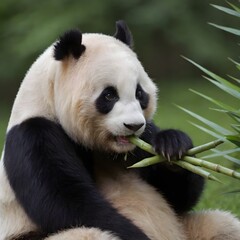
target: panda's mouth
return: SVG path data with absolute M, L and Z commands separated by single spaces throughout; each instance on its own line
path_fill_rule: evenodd
M 116 152 L 120 153 L 132 151 L 135 147 L 135 145 L 130 142 L 129 139 L 129 137 L 132 135 L 111 135 L 110 140 L 111 138 L 111 142 L 110 147 L 114 152 Z
M 130 136 L 116 136 L 115 138 L 116 142 L 120 145 L 127 145 L 131 144 L 128 138 Z

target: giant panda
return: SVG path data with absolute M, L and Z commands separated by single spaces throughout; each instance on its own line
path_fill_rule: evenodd
M 204 178 L 172 165 L 171 161 L 136 170 L 126 168 L 132 164 L 150 155 L 137 148 L 128 141 L 128 136 L 135 135 L 152 144 L 156 152 L 160 153 L 168 159 L 179 159 L 192 145 L 191 139 L 183 132 L 173 129 L 161 130 L 153 123 L 152 119 L 156 108 L 157 88 L 145 71 L 133 50 L 132 36 L 124 21 L 117 21 L 115 36 L 99 34 L 82 34 L 77 30 L 70 30 L 63 35 L 42 54 L 31 67 L 23 81 L 13 106 L 7 132 L 0 170 L 0 240 L 157 240 L 230 239 L 235 240 L 240 239 L 240 221 L 229 213 L 217 210 L 213 211 L 190 212 L 199 199 L 204 186 Z

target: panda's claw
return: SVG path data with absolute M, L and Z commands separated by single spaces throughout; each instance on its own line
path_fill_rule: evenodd
M 183 155 L 181 150 L 180 150 L 178 155 L 178 159 L 179 161 L 182 157 L 182 155 Z
M 165 155 L 164 151 L 161 151 L 161 156 L 162 154 L 163 158 L 166 158 Z M 156 152 L 157 152 L 157 151 L 156 150 Z

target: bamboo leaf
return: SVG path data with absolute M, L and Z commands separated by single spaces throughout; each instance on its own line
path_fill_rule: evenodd
M 217 28 L 233 34 L 239 36 L 240 36 L 240 30 L 233 28 L 223 26 L 212 23 L 208 23 L 211 25 Z
M 238 99 L 240 99 L 240 87 L 239 90 L 236 90 L 232 87 L 227 86 L 211 79 L 205 76 L 203 77 L 208 80 L 222 90 L 229 94 Z
M 227 58 L 233 63 L 234 63 L 237 69 L 240 70 L 240 63 L 236 61 L 231 58 Z M 238 82 L 238 81 L 237 80 L 237 82 Z
M 224 128 L 217 124 L 197 114 L 182 107 L 178 106 L 181 109 L 190 115 L 202 122 L 208 126 L 221 134 L 228 135 L 232 135 L 233 133 L 225 128 Z
M 229 135 L 225 137 L 228 138 L 226 139 L 233 143 L 239 147 L 240 147 L 240 136 L 236 135 Z
M 225 103 L 218 101 L 214 99 L 199 92 L 192 89 L 190 89 L 190 91 L 202 97 L 211 102 L 224 109 L 230 111 L 236 111 L 236 109 L 235 109 L 230 106 L 225 104 Z
M 240 125 L 238 124 L 231 124 L 231 127 L 236 131 L 239 133 L 240 133 Z
M 229 82 L 227 83 L 229 84 L 227 84 L 220 82 L 214 80 L 205 76 L 202 76 L 206 79 L 220 88 L 225 91 L 224 89 L 226 88 L 226 92 L 232 95 L 237 98 L 239 98 L 240 96 L 240 87 L 237 86 Z
M 237 66 L 240 66 L 240 63 L 236 61 L 231 58 L 228 58 L 229 60 Z
M 235 16 L 240 17 L 240 13 L 238 11 L 234 10 L 224 7 L 217 5 L 212 4 L 210 5 L 217 9 L 231 15 Z
M 223 136 L 216 133 L 204 127 L 199 125 L 192 122 L 190 122 L 191 124 L 201 130 L 214 137 L 220 139 L 225 140 L 225 138 Z
M 238 113 L 232 112 L 228 112 L 228 115 L 234 119 L 235 121 L 240 123 L 240 117 Z
M 233 9 L 240 13 L 240 8 L 239 8 L 233 4 L 227 1 L 226 1 Z
M 204 159 L 214 158 L 217 157 L 224 156 L 235 153 L 240 152 L 240 148 L 235 148 L 233 149 L 232 149 L 224 151 L 219 151 L 216 153 L 215 153 L 205 156 L 201 157 Z M 239 159 L 239 163 L 240 165 L 240 161 Z
M 233 194 L 240 193 L 240 189 L 235 190 L 222 193 L 224 194 Z
M 230 75 L 227 76 L 229 77 L 233 80 L 240 84 L 240 79 L 238 79 Z
M 240 165 L 240 160 L 228 155 L 224 155 L 223 157 L 230 161 L 239 165 Z M 216 153 L 219 153 L 222 152 L 216 149 L 211 150 Z
M 212 108 L 208 108 L 211 110 L 222 113 L 228 113 L 229 111 L 222 109 Z
M 224 158 L 226 158 L 226 159 L 239 165 L 240 165 L 240 160 L 231 156 L 227 155 L 225 155 Z
M 228 86 L 230 85 L 229 81 L 228 81 L 214 73 L 208 70 L 195 62 L 190 59 L 187 58 L 183 56 L 182 57 L 189 62 L 194 65 L 202 71 L 211 77 L 219 82 L 220 82 Z

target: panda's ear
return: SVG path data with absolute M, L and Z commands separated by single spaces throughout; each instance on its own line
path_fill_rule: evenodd
M 121 41 L 127 45 L 131 48 L 133 48 L 133 40 L 132 35 L 127 25 L 124 20 L 120 20 L 116 22 L 116 33 L 114 35 L 115 38 Z
M 64 33 L 55 44 L 54 47 L 54 58 L 59 61 L 63 60 L 67 57 L 71 56 L 75 58 L 76 59 L 78 59 L 85 50 L 85 46 L 83 45 L 82 44 L 82 33 L 78 30 L 71 30 Z

